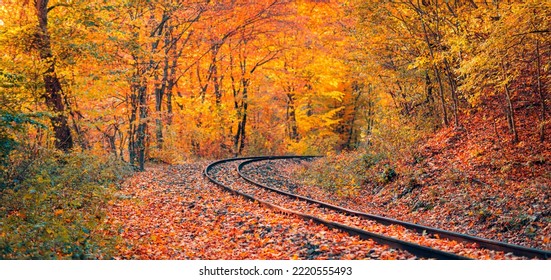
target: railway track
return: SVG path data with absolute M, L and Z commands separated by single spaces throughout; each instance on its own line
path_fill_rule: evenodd
M 393 248 L 405 250 L 421 258 L 446 259 L 458 259 L 495 258 L 502 259 L 522 257 L 527 258 L 547 259 L 551 257 L 551 252 L 509 244 L 497 241 L 429 227 L 347 209 L 280 190 L 255 181 L 242 171 L 245 165 L 260 161 L 288 159 L 305 159 L 314 157 L 282 156 L 276 157 L 254 157 L 226 159 L 214 162 L 205 168 L 204 173 L 209 180 L 230 192 L 258 202 L 265 206 L 277 211 L 297 216 L 305 220 L 313 221 L 331 228 L 335 228 L 364 239 L 370 239 Z

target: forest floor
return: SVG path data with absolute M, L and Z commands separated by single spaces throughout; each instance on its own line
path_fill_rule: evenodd
M 365 187 L 352 195 L 344 196 L 316 185 L 305 184 L 295 171 L 311 168 L 314 163 L 295 160 L 278 160 L 276 161 L 255 163 L 245 169 L 245 173 L 254 180 L 285 191 L 353 210 L 388 217 L 400 220 L 492 239 L 528 247 L 550 250 L 551 224 L 549 217 L 549 205 L 545 195 L 540 189 L 535 200 L 531 200 L 525 196 L 516 194 L 519 190 L 493 189 L 489 186 L 470 188 L 452 182 L 443 182 L 428 177 L 416 185 L 400 185 L 398 180 L 385 186 Z M 254 168 L 255 173 L 250 171 Z
M 483 237 L 528 247 L 551 250 L 551 147 L 550 140 L 540 144 L 536 128 L 531 130 L 523 117 L 519 121 L 523 132 L 518 143 L 512 143 L 506 134 L 500 134 L 496 131 L 506 131 L 506 127 L 486 125 L 492 123 L 479 114 L 464 123 L 463 129 L 445 129 L 437 132 L 415 149 L 413 158 L 404 158 L 395 162 L 382 162 L 371 168 L 376 174 L 390 164 L 397 171 L 397 176 L 390 182 L 381 183 L 374 181 L 364 182 L 360 190 L 351 195 L 341 195 L 333 190 L 305 183 L 302 174 L 326 164 L 322 158 L 317 162 L 278 162 L 256 166 L 262 175 L 258 179 L 271 178 L 269 183 L 295 193 L 355 210 Z
M 258 204 L 222 190 L 207 180 L 202 174 L 207 162 L 177 165 L 167 165 L 157 164 L 149 166 L 146 172 L 138 173 L 126 180 L 109 207 L 109 223 L 117 229 L 122 241 L 117 249 L 116 259 L 416 259 L 411 254 L 379 245 L 369 240 L 364 240 L 291 216 L 275 212 Z M 257 165 L 256 177 L 287 190 L 291 185 L 294 192 L 350 208 L 441 228 L 483 236 L 517 244 L 549 250 L 549 222 L 547 215 L 540 212 L 524 215 L 526 220 L 502 221 L 507 216 L 499 216 L 493 212 L 483 218 L 483 213 L 472 209 L 481 203 L 490 203 L 486 197 L 491 190 L 484 188 L 475 195 L 473 190 L 456 190 L 449 194 L 437 194 L 438 201 L 428 200 L 422 207 L 418 204 L 429 195 L 434 197 L 436 190 L 426 186 L 424 191 L 413 190 L 400 198 L 389 196 L 390 192 L 380 190 L 378 194 L 363 193 L 354 198 L 338 197 L 316 187 L 302 184 L 292 172 L 312 163 L 295 161 L 291 162 L 273 161 Z M 522 197 L 509 197 L 508 204 L 515 203 L 521 209 Z M 548 211 L 548 206 L 542 205 L 543 211 Z M 462 194 L 454 197 L 453 192 Z M 431 203 L 436 203 L 431 207 L 427 207 Z
M 112 226 L 117 229 L 122 241 L 117 249 L 119 253 L 116 259 L 309 259 L 414 259 L 413 255 L 403 251 L 391 249 L 369 240 L 361 240 L 356 237 L 287 215 L 275 212 L 258 204 L 224 191 L 204 178 L 202 172 L 207 162 L 191 164 L 150 166 L 146 172 L 137 173 L 124 183 L 109 207 L 109 220 Z

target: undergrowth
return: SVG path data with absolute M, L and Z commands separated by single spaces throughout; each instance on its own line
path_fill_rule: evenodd
M 117 241 L 116 234 L 104 224 L 107 214 L 104 210 L 118 183 L 130 170 L 126 165 L 114 158 L 105 158 L 78 152 L 67 154 L 46 150 L 39 151 L 31 156 L 20 147 L 19 150 L 12 153 L 8 162 L 0 166 L 0 259 L 108 259 L 112 257 Z
M 383 186 L 395 180 L 398 175 L 393 165 L 391 165 L 385 155 L 378 153 L 372 153 L 356 151 L 353 152 L 329 155 L 321 160 L 315 161 L 309 165 L 295 171 L 295 175 L 308 184 L 318 186 L 329 192 L 345 197 L 355 197 L 362 189 L 366 187 L 368 182 L 374 183 Z

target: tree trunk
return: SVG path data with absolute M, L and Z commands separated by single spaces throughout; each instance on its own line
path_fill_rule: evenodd
M 443 80 L 442 82 L 441 73 L 439 67 L 433 61 L 433 68 L 437 82 L 439 86 L 439 95 L 441 104 L 442 114 L 442 121 L 444 126 L 448 126 L 449 124 L 446 105 L 444 93 Z M 434 61 L 435 57 L 433 46 L 430 40 L 429 36 L 429 32 L 426 25 L 423 12 L 421 10 L 417 10 L 418 15 L 419 15 L 423 30 L 425 42 L 427 45 L 431 59 Z
M 76 135 L 76 142 L 78 143 L 82 150 L 90 150 L 91 148 L 89 141 L 87 140 L 86 133 L 77 122 L 79 120 L 83 117 L 81 113 L 72 109 L 69 102 L 66 99 L 67 109 L 70 113 L 72 124 L 73 130 Z M 74 139 L 73 142 L 75 141 Z
M 247 87 L 244 87 L 243 94 L 243 99 L 244 97 L 243 104 L 243 115 L 241 123 L 241 136 L 239 148 L 239 153 L 240 155 L 243 151 L 245 146 L 246 136 L 246 130 L 248 111 L 248 84 Z
M 363 89 L 363 85 L 359 85 L 355 83 L 356 84 L 353 88 L 353 93 L 356 93 L 356 96 L 354 96 L 352 107 L 352 116 L 349 121 L 349 125 L 347 133 L 348 133 L 347 138 L 345 145 L 346 149 L 350 150 L 356 147 L 357 143 L 357 137 L 355 137 L 355 128 L 357 116 L 358 106 L 359 101 L 362 94 Z
M 169 65 L 168 48 L 165 52 L 165 56 L 163 68 L 163 75 L 160 81 L 157 78 L 157 86 L 155 90 L 155 125 L 156 139 L 157 149 L 162 149 L 164 140 L 163 137 L 163 118 L 162 107 L 163 101 L 167 87 L 168 82 L 169 70 Z M 165 37 L 165 44 L 168 44 L 168 37 Z
M 540 99 L 541 108 L 541 112 L 540 135 L 540 142 L 544 143 L 545 139 L 545 134 L 546 114 L 547 108 L 546 110 L 545 97 L 542 84 L 541 73 L 541 62 L 540 47 L 540 43 L 538 39 L 536 39 L 536 56 L 537 54 L 536 64 L 537 70 L 536 68 L 537 80 L 537 91 L 539 95 Z
M 38 49 L 41 60 L 49 65 L 43 74 L 43 78 L 45 90 L 43 97 L 48 108 L 53 111 L 54 115 L 50 119 L 54 130 L 55 138 L 55 147 L 63 151 L 67 152 L 73 148 L 73 141 L 67 117 L 65 113 L 65 105 L 63 101 L 63 91 L 59 80 L 56 75 L 55 64 L 51 48 L 50 36 L 48 32 L 48 0 L 35 0 L 35 6 L 39 23 L 39 30 L 37 36 L 37 41 L 36 45 Z
M 209 81 L 210 77 L 207 77 L 207 79 L 204 84 L 201 77 L 200 69 L 200 65 L 201 64 L 197 63 L 196 73 L 197 77 L 197 82 L 198 80 L 200 90 L 199 95 L 201 99 L 202 104 L 203 103 L 205 102 L 206 95 L 207 89 L 208 91 Z M 209 71 L 210 73 L 210 68 Z
M 249 79 L 243 79 L 241 85 L 242 83 L 242 99 L 241 103 L 237 106 L 236 110 L 238 110 L 238 125 L 236 133 L 234 137 L 234 151 L 236 156 L 241 155 L 242 152 L 245 146 L 246 133 L 246 129 L 248 109 L 248 95 Z
M 138 68 L 134 75 L 133 79 L 132 92 L 130 96 L 131 112 L 129 122 L 129 130 L 128 134 L 129 140 L 128 145 L 129 159 L 129 163 L 140 171 L 144 171 L 147 125 L 147 118 L 148 114 L 147 103 L 147 87 L 143 74 Z
M 440 71 L 436 65 L 434 69 L 438 85 L 439 85 L 439 95 L 441 103 L 442 115 L 442 121 L 444 126 L 449 126 L 448 116 L 447 111 L 444 93 L 443 82 L 441 78 L 441 74 Z
M 513 134 L 513 142 L 516 143 L 519 141 L 518 135 L 516 127 L 514 109 L 512 103 L 510 91 L 507 83 L 504 87 L 505 88 L 506 106 L 508 112 L 507 113 L 508 124 L 512 134 Z
M 138 92 L 138 98 L 139 120 L 136 138 L 136 146 L 137 152 L 138 168 L 140 172 L 145 170 L 144 166 L 145 160 L 146 142 L 146 138 L 147 122 L 146 120 L 148 116 L 147 107 L 147 87 L 144 85 L 140 85 Z
M 221 103 L 222 94 L 221 91 L 221 79 L 218 75 L 217 58 L 217 56 L 220 46 L 216 45 L 212 50 L 212 60 L 210 68 L 210 73 L 212 78 L 214 91 L 215 99 L 215 103 L 218 111 L 220 109 Z
M 505 106 L 508 125 L 510 130 L 513 135 L 513 143 L 517 143 L 519 141 L 515 120 L 514 108 L 512 104 L 511 95 L 509 88 L 509 84 L 508 82 L 504 84 L 505 100 Z M 507 77 L 506 68 L 504 63 L 505 62 L 501 61 L 501 65 L 503 73 L 503 77 L 506 81 Z
M 453 104 L 454 125 L 455 129 L 459 129 L 459 120 L 458 116 L 459 112 L 459 99 L 457 95 L 457 85 L 455 76 L 447 59 L 444 60 L 446 71 L 446 75 L 448 76 L 449 84 L 451 89 L 451 93 Z
M 130 96 L 130 113 L 128 133 L 128 144 L 129 162 L 131 166 L 134 166 L 136 161 L 136 133 L 137 121 L 136 123 L 138 109 L 137 98 L 137 93 L 139 85 L 133 83 Z M 133 78 L 135 81 L 139 74 L 135 74 Z
M 170 67 L 169 71 L 170 70 L 167 83 L 166 94 L 167 100 L 166 98 L 167 114 L 167 123 L 169 126 L 172 125 L 173 117 L 173 105 L 172 101 L 173 93 L 174 86 L 176 85 L 176 72 L 177 62 L 178 58 L 176 50 L 177 45 L 175 43 L 173 47 L 172 61 Z
M 287 96 L 288 100 L 287 101 L 287 111 L 288 133 L 289 139 L 297 141 L 299 140 L 298 130 L 296 116 L 295 101 L 295 97 L 294 93 L 288 91 Z
M 432 82 L 430 78 L 429 71 L 426 71 L 425 74 L 425 80 L 426 92 L 427 96 L 426 97 L 426 101 L 432 109 L 433 103 L 434 105 L 433 89 Z M 432 110 L 431 113 L 432 115 Z
M 373 92 L 373 88 L 372 84 L 368 84 L 368 90 L 367 94 L 368 98 L 367 103 L 367 113 L 366 117 L 367 117 L 366 121 L 367 125 L 366 132 L 367 135 L 371 135 L 373 130 L 375 119 L 374 121 L 375 115 L 375 103 L 373 100 L 373 95 L 372 97 Z

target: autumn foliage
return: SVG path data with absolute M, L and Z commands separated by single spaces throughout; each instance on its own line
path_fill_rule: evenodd
M 508 221 L 502 218 L 504 210 L 481 202 L 465 213 L 474 224 L 478 216 L 503 224 L 531 210 L 547 220 L 530 234 L 535 236 L 549 226 L 549 211 L 528 204 L 547 204 L 550 178 L 549 93 L 551 62 L 551 3 L 538 0 L 498 1 L 406 0 L 402 1 L 316 0 L 176 0 L 164 1 L 134 0 L 92 1 L 73 0 L 0 0 L 0 185 L 2 221 L 1 244 L 6 258 L 59 257 L 103 257 L 103 253 L 93 249 L 75 254 L 53 248 L 19 254 L 6 230 L 16 224 L 25 224 L 25 231 L 51 238 L 46 226 L 40 226 L 43 218 L 72 233 L 59 218 L 79 208 L 64 204 L 79 186 L 94 208 L 108 200 L 104 182 L 116 182 L 119 178 L 108 172 L 77 182 L 78 175 L 90 163 L 100 173 L 103 163 L 122 175 L 128 166 L 144 172 L 148 163 L 184 163 L 192 160 L 267 154 L 314 154 L 327 156 L 312 173 L 298 176 L 326 191 L 352 199 L 368 199 L 359 195 L 369 186 L 376 189 L 388 185 L 395 188 L 384 195 L 406 195 L 440 183 L 462 189 L 465 179 L 490 189 L 480 200 L 511 196 L 520 199 L 502 203 L 522 202 Z M 440 205 L 425 193 L 409 203 L 415 210 Z M 30 204 L 31 189 L 63 201 L 63 207 L 42 197 Z M 60 242 L 82 245 L 88 233 L 75 236 L 63 235 Z M 22 212 L 51 211 L 46 216 L 34 218 Z M 479 187 L 469 186 L 464 195 L 476 194 Z M 198 258 L 203 256 L 177 253 L 182 257 Z M 125 258 L 137 252 L 127 248 Z M 432 192 L 452 192 L 446 187 Z M 92 214 L 82 224 L 95 221 Z

